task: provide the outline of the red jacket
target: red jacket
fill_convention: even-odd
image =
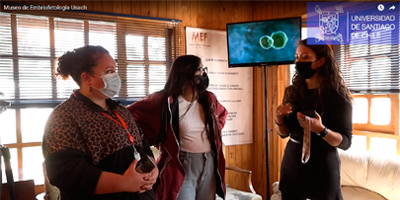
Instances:
[[[179,159],[179,153],[180,149],[179,144],[179,117],[178,102],[176,97],[168,97],[161,91],[152,94],[140,101],[128,107],[128,109],[132,114],[136,122],[142,130],[150,145],[155,145],[160,150],[160,155],[157,161],[157,165],[160,172],[157,182],[154,186],[157,198],[157,200],[175,200],[180,192],[185,176],[185,171]],[[205,110],[209,110],[209,113],[214,113],[209,116],[208,124],[213,132],[209,137],[215,157],[217,168],[216,174],[217,186],[217,193],[220,197],[225,198],[226,189],[225,182],[225,160],[222,149],[221,130],[224,126],[227,113],[226,109],[219,103],[213,93],[206,91],[200,95],[199,101]],[[218,127],[213,125],[218,123]]]

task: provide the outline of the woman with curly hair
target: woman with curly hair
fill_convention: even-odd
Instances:
[[[110,99],[120,92],[121,81],[116,69],[116,63],[107,50],[100,46],[87,45],[67,52],[58,59],[57,75],[65,79],[71,77],[79,85],[79,89],[72,92],[69,98],[54,109],[47,121],[43,138],[42,147],[45,160],[46,174],[51,184],[57,187],[60,191],[58,200],[155,200],[155,194],[152,188],[158,176],[158,170],[157,166],[150,173],[141,173],[136,170],[136,165],[141,158],[155,159],[145,138],[128,110],[117,101]]]
[[[290,140],[287,144],[282,162],[279,187],[282,193],[283,200],[302,200],[308,198],[312,200],[342,200],[340,184],[340,160],[337,153],[337,148],[346,150],[351,146],[352,132],[352,96],[343,81],[339,67],[333,56],[333,52],[328,45],[309,45],[306,40],[301,40],[296,51],[296,72],[292,80],[293,84],[286,88],[282,104],[276,109],[275,127],[279,135],[283,138],[290,136]]]

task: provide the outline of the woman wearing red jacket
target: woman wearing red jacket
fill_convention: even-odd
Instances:
[[[211,200],[216,198],[216,193],[224,199],[225,193],[225,161],[222,149],[221,130],[224,126],[227,113],[226,109],[219,103],[213,93],[206,91],[209,82],[207,74],[207,68],[203,66],[199,57],[192,55],[185,55],[177,58],[173,64],[166,83],[163,90],[152,94],[140,101],[128,107],[134,118],[143,131],[150,144],[158,147],[160,154],[157,163],[160,173],[154,188],[158,200]]]

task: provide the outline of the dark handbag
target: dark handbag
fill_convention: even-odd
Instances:
[[[2,184],[2,186],[0,190],[1,195],[0,200],[36,200],[35,193],[35,187],[34,182],[33,180],[21,181],[14,182],[11,166],[10,161],[10,153],[8,147],[0,145],[0,180],[2,180],[1,158],[4,157],[5,169],[6,176],[7,178],[7,182],[6,184]]]

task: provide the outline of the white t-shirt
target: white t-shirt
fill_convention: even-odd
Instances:
[[[181,96],[178,97],[179,107],[179,118],[182,118],[179,123],[180,139],[180,147],[182,151],[194,153],[200,153],[212,151],[211,150],[210,142],[208,138],[205,123],[205,116],[204,111],[201,105],[196,99],[190,107],[191,103],[187,101]],[[186,110],[188,112],[185,114]]]

